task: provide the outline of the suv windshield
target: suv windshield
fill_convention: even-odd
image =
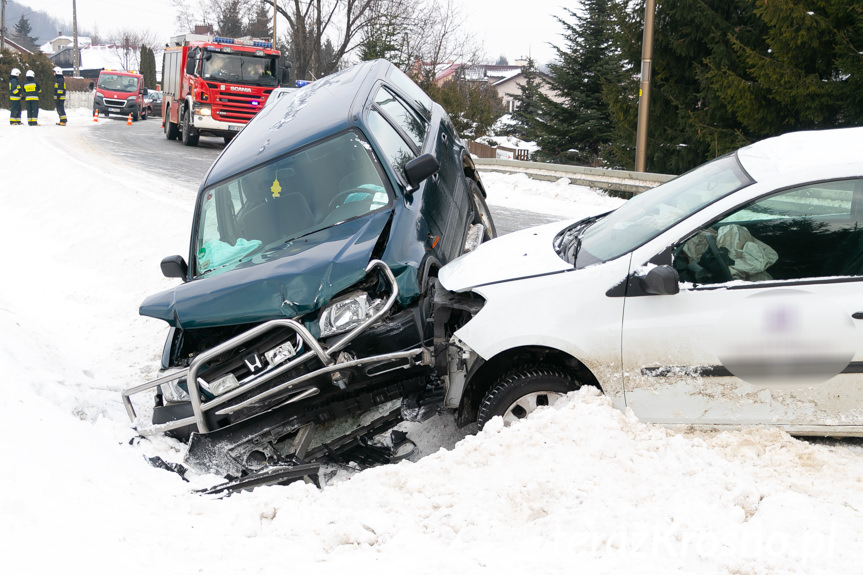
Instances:
[[[278,83],[276,71],[276,57],[261,57],[248,54],[229,54],[209,52],[204,52],[201,76],[205,79],[215,80],[230,83],[238,83],[265,86],[276,86]]]
[[[351,131],[317,143],[205,190],[201,195],[196,232],[196,255],[195,274],[200,275],[216,269],[226,270],[256,254],[264,254],[281,248],[298,237],[389,207],[391,203],[391,196],[379,165],[368,144],[358,133]]]
[[[739,164],[736,155],[730,154],[719,158],[651,190],[634,197],[604,218],[589,226],[582,226],[583,231],[577,238],[579,249],[571,250],[571,242],[564,242],[557,248],[560,256],[580,268],[598,262],[609,261],[633,250],[706,206],[731,193],[751,184],[752,180]]]

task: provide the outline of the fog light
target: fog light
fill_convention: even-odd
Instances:
[[[210,391],[213,395],[218,396],[228,392],[240,386],[236,377],[231,373],[228,374],[220,378],[209,384]]]
[[[274,366],[284,362],[295,356],[301,347],[301,340],[298,340],[295,344],[291,342],[286,342],[276,347],[265,352],[264,355],[269,365]]]

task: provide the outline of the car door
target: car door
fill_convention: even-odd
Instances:
[[[735,424],[771,423],[813,433],[830,428],[863,425],[863,240],[863,180],[848,179],[808,184],[766,195],[687,235],[670,250],[673,265],[680,275],[679,292],[672,295],[645,295],[627,292],[622,337],[625,397],[627,405],[642,419],[666,423]]]

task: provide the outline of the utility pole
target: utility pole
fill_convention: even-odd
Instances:
[[[0,0],[0,51],[5,50],[5,12],[6,0]]]
[[[72,0],[73,8],[73,77],[79,77],[79,67],[80,69],[78,38],[77,25],[77,21],[76,0]]]
[[[653,49],[655,0],[646,0],[645,5],[641,76],[639,87],[639,101],[637,123],[636,149],[635,172],[646,172],[646,155],[648,120],[650,89],[652,70],[651,71]]]
[[[277,17],[278,13],[277,8],[277,0],[273,0],[274,13],[273,18],[273,26],[272,45],[273,49],[277,49]]]

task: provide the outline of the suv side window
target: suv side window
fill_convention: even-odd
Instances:
[[[851,179],[808,184],[763,198],[745,206],[706,227],[675,248],[674,265],[683,281],[698,284],[712,284],[735,280],[755,281],[788,280],[842,276],[863,276],[863,179]]]
[[[369,113],[368,122],[374,138],[378,142],[382,149],[387,161],[402,180],[405,181],[404,170],[405,164],[416,157],[417,153],[400,134],[377,109],[373,108]]]
[[[387,116],[411,141],[415,145],[417,149],[421,149],[428,131],[428,123],[424,120],[392,93],[388,90],[382,87],[378,91],[375,98],[375,107]]]

